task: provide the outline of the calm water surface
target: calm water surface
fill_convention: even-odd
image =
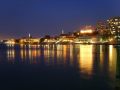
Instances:
[[[35,45],[31,46],[22,46],[24,45],[18,46],[19,45],[11,46],[5,46],[1,45],[0,48],[0,90],[19,90],[17,89],[23,90],[27,90],[31,89],[36,90],[89,90],[87,89],[94,90],[120,90],[120,49],[119,47],[115,48],[114,46],[110,45],[81,45],[77,44],[79,45],[49,45],[39,46]]]

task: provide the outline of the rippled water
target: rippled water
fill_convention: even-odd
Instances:
[[[21,46],[17,45],[13,46],[0,46],[0,89],[5,90],[5,89],[10,90],[14,90],[12,89],[19,90],[17,89],[24,90],[22,89],[45,90],[89,90],[87,89],[94,90],[120,90],[120,47],[115,48],[117,47],[110,45],[81,45],[78,44],[74,45],[46,45],[40,46],[36,45],[28,46],[21,45]]]

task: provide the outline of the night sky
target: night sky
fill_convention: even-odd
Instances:
[[[29,33],[30,33],[34,36],[39,36],[37,37],[43,36],[47,34],[53,35],[60,34],[62,29],[64,29],[65,32],[70,32],[76,30],[78,30],[81,26],[86,25],[95,25],[96,22],[100,20],[106,20],[111,17],[116,16],[120,16],[120,0],[0,0],[0,39],[13,38],[13,37],[18,38],[24,36],[25,36]]]

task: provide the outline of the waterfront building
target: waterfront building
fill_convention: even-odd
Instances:
[[[40,43],[43,44],[55,44],[56,43],[56,39],[53,37],[49,37],[51,38],[44,38],[44,40]]]
[[[62,32],[59,36],[56,42],[56,44],[68,44],[73,43],[73,42],[75,38],[75,36],[71,33],[66,33],[68,34],[63,33],[63,29]]]
[[[15,40],[16,39],[11,39],[7,40],[3,43],[13,45],[16,43]]]
[[[105,33],[107,29],[107,24],[103,21],[98,21],[96,25],[96,29],[99,34],[99,35],[103,36]]]
[[[78,35],[76,39],[75,38],[74,43],[98,43],[100,41],[98,35],[97,37],[97,33],[95,32],[97,32],[93,26],[90,25],[88,26],[89,25],[82,27],[78,33],[77,31],[78,34],[76,35]]]
[[[86,35],[91,36],[96,35],[96,32],[95,27],[94,27],[90,25],[85,25],[87,26],[83,26],[82,29],[81,27],[79,31],[75,32],[75,33],[77,37]]]
[[[109,42],[110,35],[110,31],[107,27],[107,22],[103,21],[99,21],[98,23],[97,21],[96,27],[97,33],[98,31],[98,36],[100,36],[100,39],[101,43],[105,42]]]
[[[75,45],[76,44],[93,44],[102,43],[100,41],[100,37],[98,36],[81,36],[77,38],[74,40]]]
[[[19,44],[39,44],[40,42],[40,38],[34,38],[30,35],[32,34],[29,34],[28,37],[24,37],[20,39],[19,40]]]
[[[25,38],[21,38],[19,42],[19,44],[39,44],[40,42],[40,38],[31,38],[23,37]]]
[[[49,35],[45,35],[42,39],[41,37],[40,44],[54,44],[56,41],[56,37],[52,37]]]
[[[120,42],[120,17],[112,17],[114,18],[109,18],[111,19],[107,20],[108,28],[110,30],[111,36],[115,41]]]

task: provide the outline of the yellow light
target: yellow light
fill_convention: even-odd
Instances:
[[[70,64],[73,64],[73,58],[74,60],[73,56],[74,52],[73,54],[73,45],[70,45]]]
[[[109,41],[113,41],[112,37],[110,40],[109,38]]]
[[[67,57],[67,46],[65,45],[63,45],[63,52],[64,64],[66,59]]]
[[[92,74],[93,60],[93,54],[92,49],[93,51],[93,46],[91,45],[85,45],[87,46],[83,45],[80,45],[80,58],[79,62],[80,68],[81,69],[83,74],[85,74],[89,76]]]
[[[13,40],[8,40],[8,41],[4,43],[8,44],[12,44],[10,45],[15,44],[15,41]]]
[[[81,30],[80,32],[81,34],[92,33],[93,32],[92,29],[88,29],[86,30]]]
[[[14,62],[15,56],[15,50],[13,49],[8,49],[7,52],[7,57],[9,62]]]
[[[114,46],[112,45],[110,45],[109,48],[109,72],[111,73],[110,76],[112,78],[114,78],[116,74],[116,62],[117,58],[116,49],[112,47]]]

